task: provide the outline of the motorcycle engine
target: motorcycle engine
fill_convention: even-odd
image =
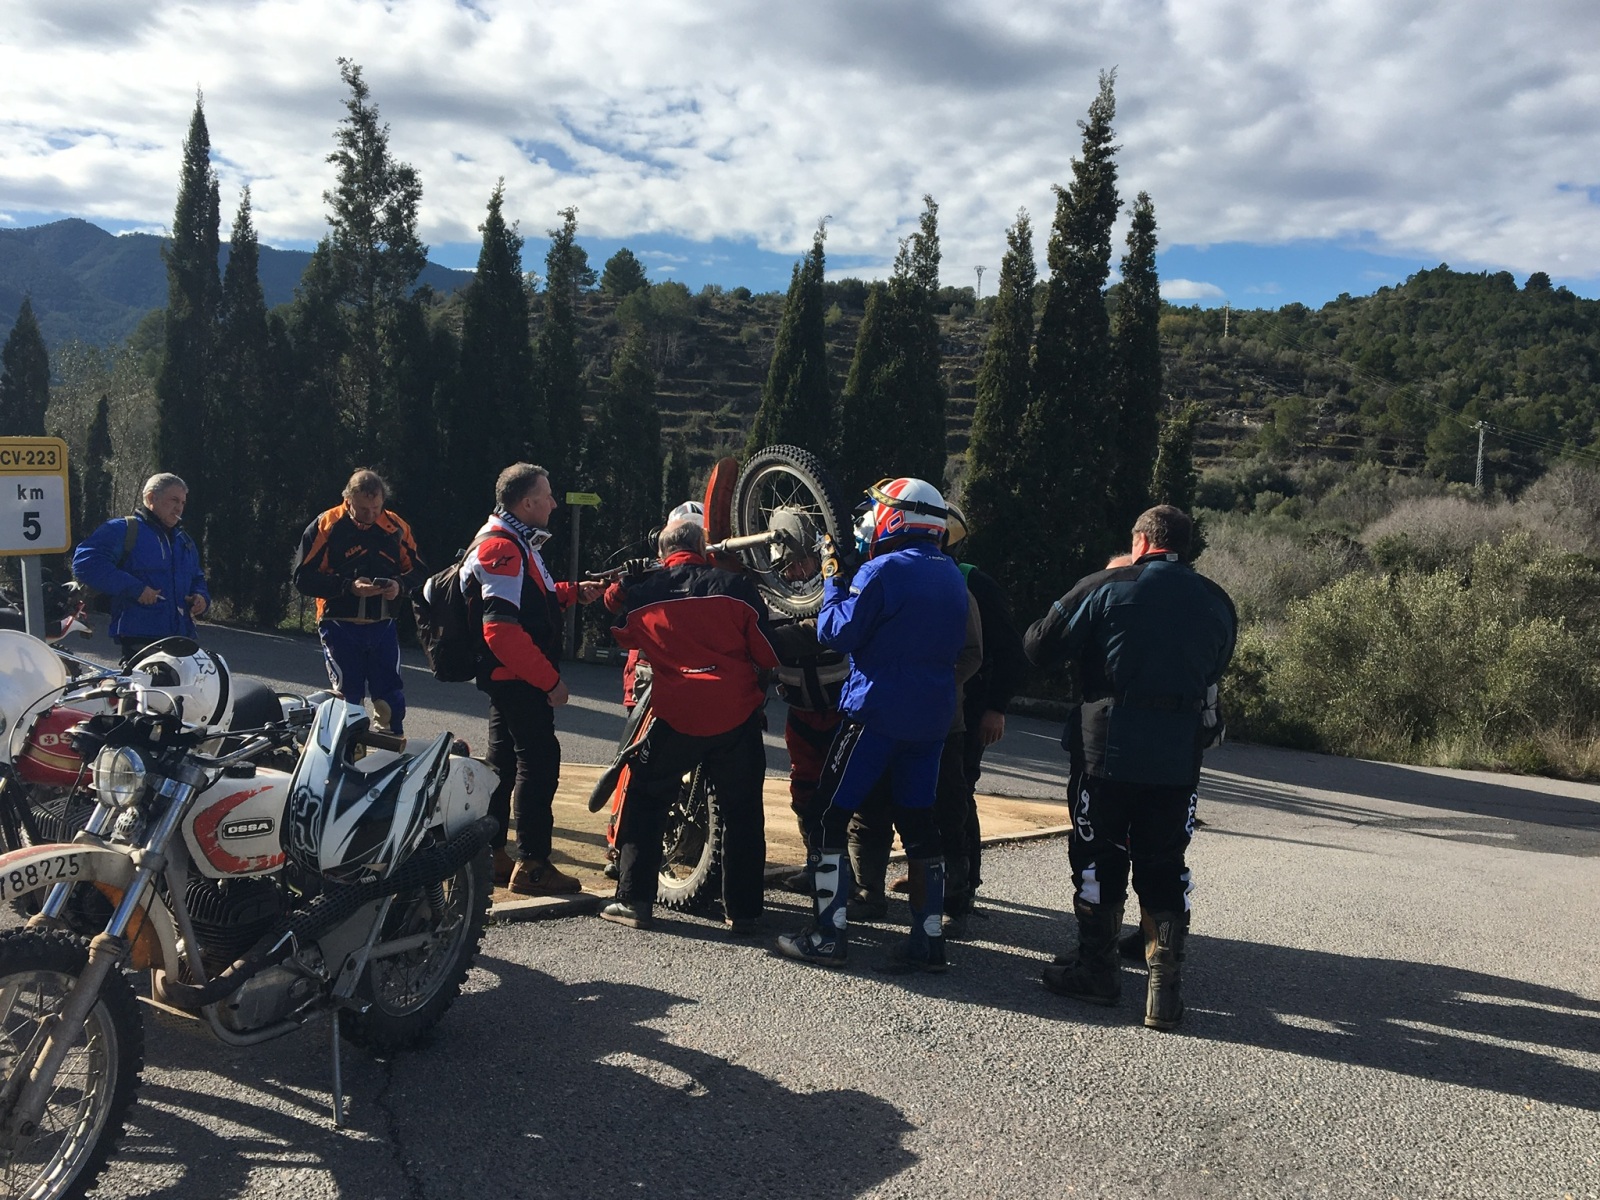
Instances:
[[[271,878],[233,878],[219,881],[198,877],[189,882],[185,897],[207,974],[214,976],[233,964],[268,930],[284,911],[285,899],[279,884]]]

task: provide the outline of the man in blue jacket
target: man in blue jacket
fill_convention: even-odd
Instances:
[[[1074,961],[1045,968],[1043,983],[1058,994],[1104,1006],[1117,1003],[1121,985],[1117,948],[1130,871],[1141,905],[1148,978],[1145,1026],[1171,1030],[1181,1021],[1180,972],[1189,920],[1191,880],[1184,855],[1193,831],[1200,758],[1208,736],[1203,715],[1234,650],[1237,623],[1233,603],[1223,589],[1184,563],[1193,527],[1187,513],[1164,504],[1143,512],[1134,526],[1130,562],[1086,576],[1029,628],[1023,643],[1032,662],[1045,666],[1076,665],[1082,696],[1062,743],[1073,747],[1071,858],[1079,945]]]
[[[955,663],[967,639],[968,590],[958,567],[940,548],[948,514],[942,495],[925,481],[905,477],[874,486],[868,493],[871,503],[857,528],[857,544],[867,560],[850,576],[830,543],[824,558],[825,593],[817,631],[822,645],[850,656],[851,669],[839,701],[843,719],[830,746],[818,787],[818,801],[827,798],[812,856],[816,921],[805,931],[778,939],[785,956],[826,965],[841,965],[847,957],[847,903],[851,893],[846,845],[850,818],[879,779],[887,781],[894,805],[894,819],[908,856],[912,929],[896,957],[905,969],[944,970],[942,919],[944,877],[938,832],[932,817],[941,750],[956,711]]]
[[[110,636],[121,644],[125,661],[130,661],[149,644],[169,636],[196,637],[195,619],[209,608],[209,594],[194,540],[180,527],[189,488],[182,479],[172,473],[158,473],[145,482],[141,506],[132,516],[106,521],[78,545],[71,562],[76,580],[111,597]]]

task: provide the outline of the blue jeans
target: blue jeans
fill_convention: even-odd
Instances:
[[[333,692],[351,704],[361,705],[371,693],[378,721],[397,734],[401,734],[406,710],[400,666],[400,653],[396,626],[393,620],[365,623],[325,619],[318,627]]]

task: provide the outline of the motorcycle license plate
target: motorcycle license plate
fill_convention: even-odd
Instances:
[[[65,853],[37,860],[6,870],[0,867],[0,902],[61,882],[73,880],[81,875],[81,856],[77,853]]]

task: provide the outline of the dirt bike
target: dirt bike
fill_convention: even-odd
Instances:
[[[797,446],[778,445],[756,452],[740,470],[737,460],[727,457],[714,465],[703,500],[708,548],[716,565],[749,573],[770,608],[793,619],[815,617],[822,605],[821,542],[824,535],[845,546],[853,540],[848,513],[826,468],[815,456]],[[720,894],[722,843],[714,793],[701,768],[685,776],[677,799],[670,808],[663,827],[663,855],[657,902],[671,909],[689,910]],[[607,842],[614,850],[631,767],[653,719],[647,663],[641,661],[634,682],[634,702],[620,740],[617,758],[597,782],[588,801],[591,813],[611,805]],[[622,571],[615,569],[590,575],[598,579],[616,579]]]
[[[132,973],[149,971],[143,1003],[204,1024],[225,1045],[251,1045],[292,1032],[319,1015],[331,1017],[333,1122],[342,1124],[341,1037],[383,1052],[412,1044],[436,1023],[458,994],[483,936],[490,898],[489,839],[496,823],[485,815],[495,776],[445,733],[415,754],[400,753],[405,740],[370,730],[364,711],[335,698],[257,729],[232,729],[230,749],[212,726],[184,721],[170,695],[135,678],[118,686],[113,707],[80,720],[71,732],[72,749],[91,765],[95,808],[72,842],[28,846],[0,856],[0,902],[34,895],[40,907],[24,928],[0,933],[0,1197],[79,1197],[103,1170],[122,1130],[143,1064],[144,1038]],[[268,744],[305,743],[292,775],[251,762]]]

